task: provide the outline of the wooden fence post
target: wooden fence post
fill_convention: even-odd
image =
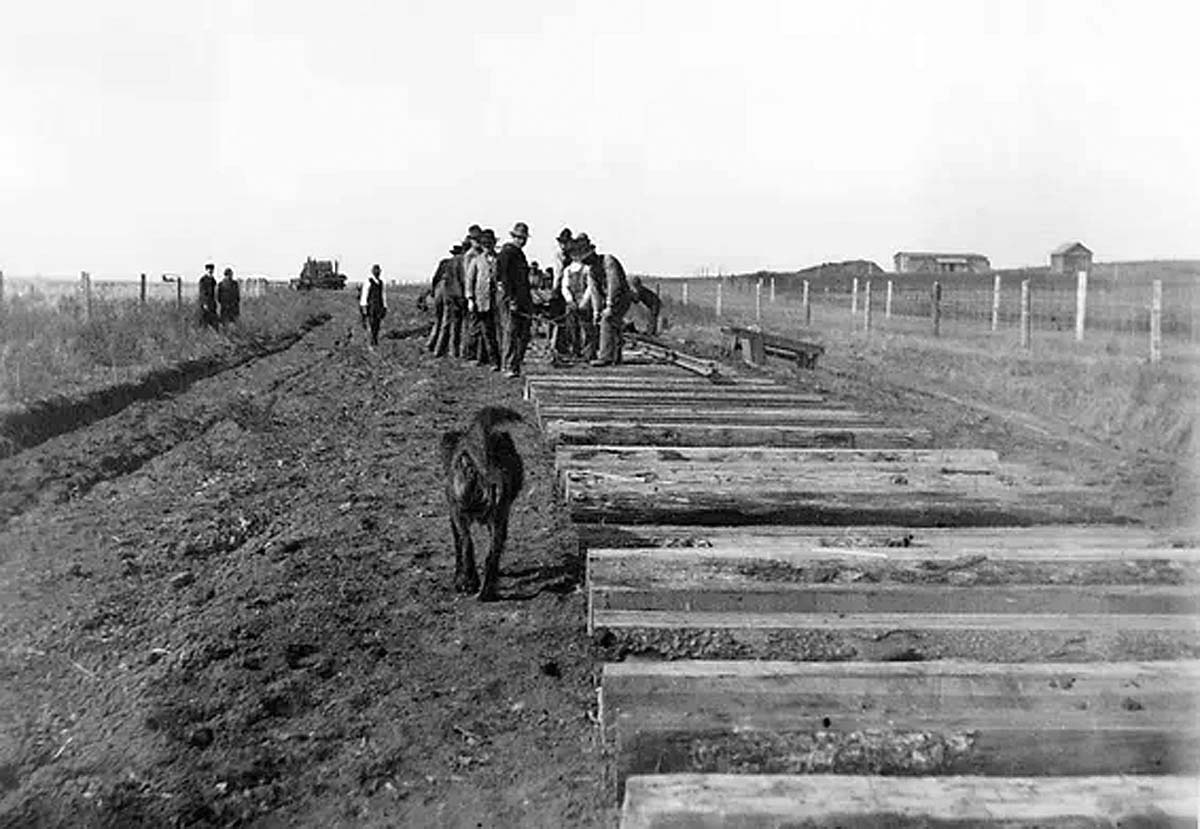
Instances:
[[[89,322],[92,317],[92,295],[91,278],[89,273],[85,271],[81,271],[81,286],[84,297],[83,309],[84,311],[84,321]]]
[[[176,279],[177,293],[177,309],[181,311],[183,307],[183,276],[179,275]]]
[[[931,303],[932,329],[934,337],[940,337],[941,307],[942,287],[940,281],[934,281],[931,288]]]
[[[769,300],[772,305],[774,305],[776,301],[776,277],[772,276],[770,279],[770,291]]]
[[[851,310],[852,326],[854,318],[857,316],[858,303],[859,283],[858,277],[852,278],[851,301]]]
[[[761,278],[756,282],[755,293],[755,311],[756,323],[761,325],[762,321],[762,290],[763,286]]]
[[[1162,295],[1162,280],[1154,280],[1152,284],[1152,294],[1150,324],[1150,362],[1155,365],[1161,361],[1162,342],[1161,337]]]
[[[802,281],[802,305],[804,324],[806,327],[810,326],[812,318],[810,296],[810,284],[808,280]]]
[[[715,312],[717,317],[722,316],[722,296],[723,292],[722,287],[722,283],[719,278],[716,284],[716,289]]]
[[[872,285],[870,280],[865,282],[864,299],[864,324],[863,328],[864,332],[869,333],[871,329],[872,321]]]
[[[1027,279],[1022,281],[1021,285],[1020,306],[1020,344],[1022,348],[1030,348],[1031,335],[1031,290],[1030,281]]]
[[[140,287],[139,302],[141,305],[145,305],[147,300],[147,277],[146,273],[140,273]]]
[[[991,331],[995,333],[998,329],[1000,305],[1002,279],[1000,275],[994,277],[991,316]]]
[[[1084,338],[1088,274],[1086,270],[1080,270],[1077,275],[1076,305],[1075,324],[1075,340],[1082,342]]]
[[[681,305],[688,305],[688,283],[685,279],[682,284],[681,293]]]
[[[885,310],[885,319],[890,320],[892,315],[893,287],[893,281],[889,278],[886,285]]]

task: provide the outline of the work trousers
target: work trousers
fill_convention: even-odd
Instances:
[[[581,348],[581,338],[580,321],[578,311],[572,307],[563,311],[555,326],[553,333],[553,348],[555,353],[562,356],[580,357]]]
[[[629,297],[622,297],[615,302],[612,313],[606,317],[602,316],[599,326],[599,351],[597,358],[602,361],[614,363],[619,363],[621,358],[622,336],[625,315],[631,303]]]
[[[370,336],[370,341],[371,345],[378,345],[378,337],[384,314],[377,312],[368,312],[366,319]]]
[[[449,352],[453,357],[460,357],[462,353],[462,335],[466,303],[463,297],[446,297],[444,301],[444,309],[441,328],[434,354],[439,357],[444,356]]]
[[[499,309],[499,318],[502,336],[502,368],[516,374],[520,374],[529,340],[531,319],[531,309],[511,309],[505,304],[500,304]]]
[[[476,352],[476,358],[479,365],[490,365],[499,370],[502,362],[497,332],[495,311],[478,311],[472,314],[472,336],[475,342]]]
[[[442,321],[444,313],[444,301],[439,293],[434,298],[432,304],[432,308],[434,315],[434,321],[426,344],[427,350],[431,352],[435,351],[440,335],[442,327]]]

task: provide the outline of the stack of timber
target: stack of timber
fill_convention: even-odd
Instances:
[[[607,661],[601,672],[599,722],[624,827],[946,826],[1195,826],[1200,759],[1200,549],[1196,539],[1114,524],[1099,492],[1006,463],[990,450],[934,450],[928,433],[888,425],[819,394],[724,373],[721,384],[648,365],[603,373],[568,372],[529,379],[526,391],[555,447],[559,491],[576,521],[587,553],[588,629]]]

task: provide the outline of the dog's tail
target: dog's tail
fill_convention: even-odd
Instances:
[[[522,422],[523,418],[519,413],[507,407],[487,406],[478,410],[474,417],[473,426],[479,429],[485,435],[490,433],[495,428],[509,423]]]

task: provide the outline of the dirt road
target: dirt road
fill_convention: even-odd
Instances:
[[[506,600],[485,606],[451,592],[453,562],[436,458],[436,437],[484,404],[499,403],[527,412],[518,383],[465,364],[428,357],[419,338],[385,340],[377,352],[366,349],[350,296],[329,299],[335,318],[288,349],[199,382],[174,397],[145,402],[0,462],[0,826],[329,825],[397,826],[596,826],[613,824],[594,727],[593,653],[585,635],[581,569],[574,532],[553,497],[552,460],[531,423],[515,429],[530,481],[516,509],[501,587]],[[1046,473],[1111,483],[1116,513],[1165,524],[1189,508],[1165,462],[1095,455],[943,400],[881,387],[844,371],[805,373],[803,383],[902,425],[931,427],[939,445],[998,449],[1003,458],[1045,466]],[[396,308],[386,328],[403,332],[419,320]]]
[[[348,299],[338,298],[334,319],[286,351],[200,382],[174,398],[137,404],[110,418],[46,443],[0,464],[0,724],[0,826],[316,825],[558,826],[606,824],[591,716],[594,700],[575,536],[553,499],[550,462],[532,425],[515,429],[530,475],[516,511],[499,604],[481,605],[450,590],[453,562],[436,454],[437,436],[486,402],[523,408],[518,382],[425,354],[418,339],[385,340],[377,352],[367,351]],[[400,313],[388,322],[396,331],[412,325]]]

